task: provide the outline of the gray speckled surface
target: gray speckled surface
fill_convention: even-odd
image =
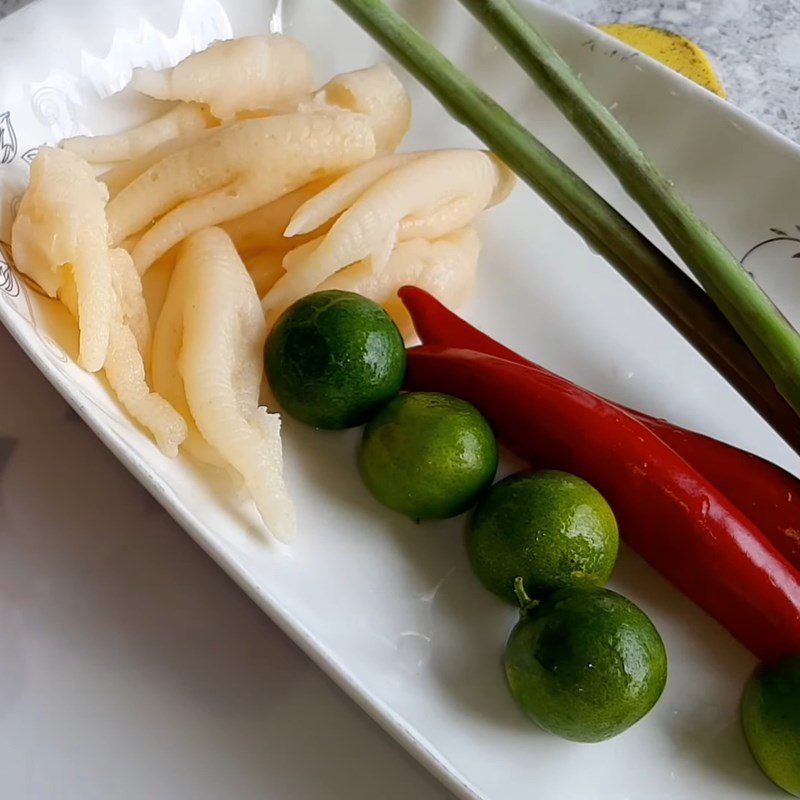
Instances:
[[[659,26],[684,34],[698,43],[711,57],[731,100],[747,112],[795,140],[800,142],[800,2],[796,0],[649,0],[547,0],[554,6],[592,23],[629,22]]]
[[[800,142],[800,0],[545,0],[555,6],[591,23],[630,22],[660,26],[679,32],[694,40],[710,54],[732,101],[754,116]],[[0,17],[9,13],[31,0],[0,0]]]

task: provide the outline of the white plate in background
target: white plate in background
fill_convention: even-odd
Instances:
[[[32,295],[7,268],[0,268],[0,318],[40,369],[139,480],[284,630],[360,704],[459,795],[500,799],[523,792],[546,800],[743,798],[780,796],[752,764],[738,728],[738,694],[755,660],[630,552],[624,552],[612,584],[649,612],[665,639],[670,657],[670,683],[655,711],[628,733],[602,745],[574,745],[546,735],[524,720],[507,694],[499,658],[515,612],[482,590],[469,572],[461,541],[462,520],[418,527],[377,507],[362,487],[353,463],[357,433],[325,434],[286,421],[287,471],[299,512],[299,535],[288,550],[254,537],[249,510],[235,507],[187,463],[165,459],[146,436],[131,426],[96,378],[85,374],[63,355],[64,333],[50,303]],[[488,332],[559,373],[618,400],[749,448],[797,472],[799,459],[653,310],[531,192],[523,187],[481,223],[484,245],[479,292],[464,313]],[[271,21],[307,42],[318,57],[319,79],[384,58],[374,44],[330,2],[311,0],[283,3],[283,17],[270,19],[261,0],[151,0],[123,3],[40,1],[0,23],[0,116],[1,197],[6,224],[35,146],[73,133],[113,131],[147,110],[115,99],[101,106],[98,100],[121,87],[132,65],[172,62],[214,38],[266,30]],[[529,11],[596,93],[608,104],[738,255],[771,238],[747,262],[795,321],[800,318],[796,246],[800,150],[711,95],[577,21],[532,3]],[[397,5],[561,156],[648,234],[653,230],[579,138],[457,4],[405,1]],[[416,121],[404,148],[470,145],[475,141],[411,80]]]

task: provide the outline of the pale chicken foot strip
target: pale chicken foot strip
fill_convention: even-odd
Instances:
[[[141,238],[133,249],[132,255],[140,275],[168,249],[196,230],[232,219],[272,201],[311,181],[344,171],[374,156],[374,137],[365,116],[339,110],[247,120],[228,127],[217,129],[188,148],[171,154],[138,177],[109,203],[107,209],[111,240],[119,242],[146,226],[150,220],[161,217]]]
[[[135,90],[157,99],[190,101],[208,104],[216,117],[222,120],[230,119],[239,111],[271,108],[284,105],[309,92],[313,85],[313,70],[309,52],[301,42],[286,36],[275,34],[253,36],[215,42],[204,50],[190,55],[174,67],[159,71],[142,68],[134,69],[131,84]]]
[[[106,189],[96,180],[91,166],[77,155],[60,149],[41,147],[31,166],[31,178],[12,228],[12,251],[17,267],[36,282],[51,297],[59,297],[68,272],[74,280],[76,293],[75,315],[80,329],[79,364],[88,371],[94,372],[102,368],[107,355],[114,304],[111,261],[105,210]]]
[[[490,205],[510,181],[507,168],[490,154],[482,151],[450,150],[430,153],[401,165],[378,178],[338,219],[316,248],[309,252],[307,258],[284,264],[286,272],[263,300],[265,312],[273,316],[344,267],[367,258],[371,258],[375,272],[380,271],[399,236],[403,220],[410,218],[422,218],[461,200],[466,200],[467,218],[447,214],[448,223],[458,228],[468,224],[479,210]],[[333,191],[334,183],[327,191]]]
[[[164,114],[134,128],[117,134],[96,136],[78,136],[66,139],[61,142],[61,147],[77,154],[90,163],[102,163],[126,161],[144,156],[165,142],[192,136],[216,123],[206,105],[180,103]]]
[[[199,433],[242,478],[262,518],[272,534],[281,541],[291,538],[295,529],[294,510],[284,482],[279,417],[258,404],[263,372],[263,350],[266,333],[265,323],[253,282],[228,236],[220,228],[209,228],[192,235],[181,247],[165,307],[182,298],[182,332],[176,367],[182,379],[186,402]],[[161,343],[158,327],[154,344],[154,356]]]

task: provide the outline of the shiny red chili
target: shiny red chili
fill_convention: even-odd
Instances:
[[[748,517],[650,429],[622,409],[538,369],[470,350],[425,346],[409,350],[407,385],[409,389],[441,391],[466,399],[476,405],[489,420],[502,443],[533,465],[572,472],[591,482],[606,498],[616,513],[623,539],[658,571],[729,630],[743,644],[765,661],[800,652],[800,573],[784,559]]]
[[[625,407],[619,406],[648,427],[721,491],[751,519],[783,556],[800,570],[800,480],[782,468],[760,457],[702,434],[683,429],[668,422]],[[400,295],[412,318],[417,334],[424,344],[470,349],[530,366],[548,375],[556,376],[501,344],[475,328],[448,309],[435,298],[423,290],[409,286],[401,289]],[[560,379],[573,388],[579,388],[564,379]]]

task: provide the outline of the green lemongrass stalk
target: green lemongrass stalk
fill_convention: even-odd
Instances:
[[[513,170],[538,193],[597,251],[605,257],[741,394],[791,446],[800,454],[800,418],[776,389],[772,381],[707,295],[679,268],[509,114],[439,52],[418,31],[379,0],[333,0],[433,93],[453,117],[468,127]]]
[[[508,0],[459,0],[481,22],[548,96],[613,171],[631,197],[643,208],[745,342],[796,412],[800,413],[800,336],[734,256],[679,195],[608,109],[593,96],[571,68]]]
[[[431,91],[454,118],[466,125],[518,175],[539,194],[598,252],[604,257],[729,381],[794,450],[800,453],[800,419],[718,309],[700,287],[546,147],[434,47],[416,29],[379,0],[333,0]]]

